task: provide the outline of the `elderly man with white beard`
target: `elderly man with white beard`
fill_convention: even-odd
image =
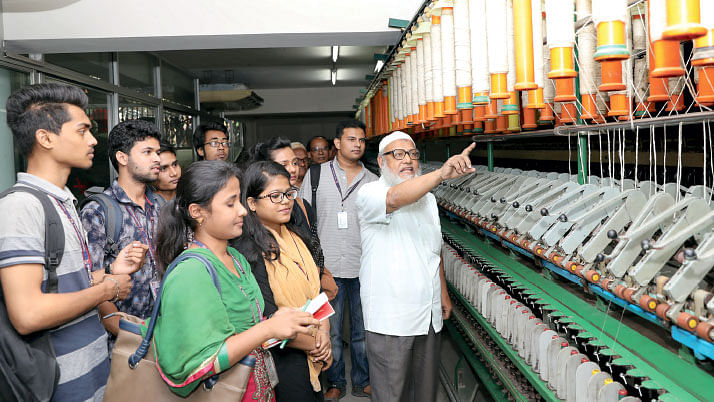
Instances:
[[[424,175],[420,174],[419,153],[410,135],[397,131],[380,140],[378,161],[381,171],[381,179],[364,185],[358,192],[356,203],[360,228],[362,252],[360,275],[361,296],[373,401],[436,401],[438,366],[440,351],[439,335],[444,320],[449,318],[452,306],[447,292],[441,256],[441,230],[435,198],[429,191],[443,181],[474,172],[469,156],[476,144],[471,144],[463,152],[448,159],[441,168]]]

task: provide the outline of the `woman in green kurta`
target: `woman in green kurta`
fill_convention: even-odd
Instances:
[[[221,289],[219,293],[203,263],[197,259],[189,259],[180,263],[165,279],[161,298],[160,315],[156,323],[154,339],[161,374],[172,390],[180,396],[187,396],[208,376],[226,370],[250,353],[257,359],[244,400],[270,401],[274,399],[268,371],[270,355],[259,346],[271,338],[283,339],[295,337],[297,333],[309,333],[307,326],[318,324],[309,314],[292,309],[282,309],[266,320],[263,316],[263,298],[247,261],[239,252],[227,246],[227,241],[240,235],[246,210],[240,203],[239,172],[233,165],[220,161],[201,161],[190,166],[179,182],[176,197],[162,208],[157,245],[157,256],[164,270],[180,253],[197,253],[207,258],[216,270]]]

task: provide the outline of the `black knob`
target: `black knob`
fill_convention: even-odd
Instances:
[[[532,212],[533,209],[531,205],[526,205],[525,207],[525,211],[528,212]]]
[[[498,219],[498,215],[492,213],[491,216],[492,219],[496,220]]]
[[[501,197],[499,201],[502,203],[506,203],[506,199],[505,197]]]
[[[516,201],[514,201],[512,205],[515,208],[519,208],[520,204]]]
[[[604,254],[600,253],[598,253],[595,258],[594,262],[597,263],[603,262],[605,258]]]
[[[607,237],[612,240],[616,240],[618,236],[617,231],[616,231],[613,229],[612,229],[607,232]]]
[[[549,214],[548,210],[546,208],[542,208],[540,212],[541,215],[544,216],[548,216]]]
[[[558,217],[559,221],[563,222],[567,222],[568,220],[566,215],[564,214],[562,214]]]
[[[491,200],[492,203],[495,203],[496,201],[495,197],[492,196],[490,200]]]
[[[685,248],[683,251],[684,258],[687,260],[696,260],[697,258],[696,251],[692,248]]]
[[[465,190],[465,192],[470,193],[471,191],[469,187],[468,186]]]
[[[478,195],[478,191],[476,190],[474,190],[473,193],[474,196],[477,196]]]
[[[645,239],[641,241],[641,248],[645,251],[647,251],[651,249],[652,247],[650,240],[646,239]]]
[[[459,191],[463,191],[464,190],[463,186],[460,186],[458,187]]]

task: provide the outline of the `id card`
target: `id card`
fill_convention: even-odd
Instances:
[[[337,217],[338,229],[346,229],[348,228],[348,224],[347,213],[346,211],[340,211],[342,212],[338,212]]]
[[[152,280],[151,282],[150,280],[150,289],[152,293],[154,300],[156,300],[158,295],[158,292],[160,288],[161,284],[160,282],[156,280]]]
[[[273,389],[277,385],[279,381],[277,371],[272,355],[269,351],[265,350],[264,352],[264,357],[267,375]]]

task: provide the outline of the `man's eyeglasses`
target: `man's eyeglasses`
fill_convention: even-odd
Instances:
[[[221,147],[228,148],[229,144],[229,142],[227,141],[221,141],[214,140],[204,143],[204,145],[209,145],[213,148],[217,148]]]
[[[409,151],[402,149],[395,149],[388,152],[384,152],[383,155],[391,154],[396,160],[403,160],[408,153],[411,160],[418,160],[420,156],[420,151],[416,149],[413,149]]]
[[[311,150],[313,152],[325,152],[330,148],[326,147],[312,147]]]
[[[292,188],[283,193],[278,191],[272,192],[266,195],[256,197],[256,199],[262,199],[269,198],[271,202],[276,204],[282,202],[285,197],[289,200],[293,200],[296,198],[298,191],[296,188]]]
[[[308,160],[308,158],[306,157],[304,158],[297,158],[298,165],[301,167],[307,166]]]

